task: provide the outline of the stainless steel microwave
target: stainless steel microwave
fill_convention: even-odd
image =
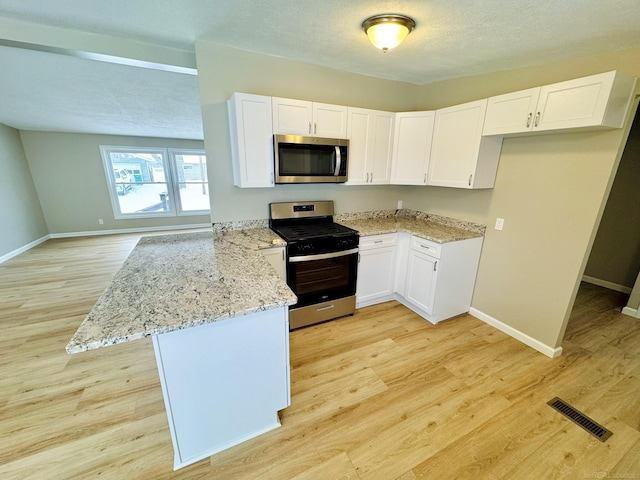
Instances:
[[[347,181],[348,155],[349,141],[345,139],[335,139],[288,135],[274,135],[275,180],[275,184],[298,183],[343,183]]]

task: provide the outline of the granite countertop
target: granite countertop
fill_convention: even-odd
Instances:
[[[335,219],[340,224],[357,230],[361,237],[388,233],[405,232],[439,243],[445,243],[484,236],[485,226],[473,223],[421,212],[415,212],[408,210],[401,210],[399,214],[395,211],[367,212],[356,214],[347,214],[337,215]]]
[[[94,306],[66,347],[68,353],[77,353],[248,314],[294,304],[298,299],[259,251],[265,248],[286,246],[286,242],[269,229],[266,219],[215,224],[212,232],[186,233],[143,237]],[[440,243],[484,236],[484,225],[408,210],[390,210],[336,215],[334,221],[359,231],[360,236],[399,232],[406,232]]]
[[[297,298],[260,252],[261,248],[284,246],[285,242],[267,227],[244,230],[220,229],[215,232],[202,232],[143,237],[85,319],[66,347],[68,353],[76,353],[134,340],[296,303]]]

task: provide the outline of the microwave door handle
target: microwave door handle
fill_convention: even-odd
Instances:
[[[335,146],[335,152],[336,164],[334,172],[334,176],[338,176],[340,172],[341,164],[341,154],[339,146]]]

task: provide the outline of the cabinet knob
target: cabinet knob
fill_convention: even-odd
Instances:
[[[312,132],[312,125],[310,121],[309,123],[308,130],[309,134],[313,133]]]
[[[527,128],[529,128],[531,124],[532,117],[533,115],[531,111],[528,115],[526,125]]]
[[[427,175],[425,172],[423,179],[423,183],[426,184],[427,179]]]
[[[468,182],[468,186],[471,186],[472,182],[472,180],[473,174],[470,174]]]
[[[317,123],[314,123],[314,136],[317,132]]]
[[[534,127],[538,127],[539,122],[541,113],[539,112],[538,111],[535,118]]]

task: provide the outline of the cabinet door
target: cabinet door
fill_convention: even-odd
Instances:
[[[425,185],[427,180],[427,171],[429,164],[435,114],[434,112],[404,112],[396,114],[396,120],[393,150],[391,184],[414,185]]]
[[[358,268],[356,299],[358,305],[369,304],[373,301],[380,298],[390,297],[393,293],[395,247],[383,247],[381,248],[373,249],[360,252],[360,262]]]
[[[464,188],[471,188],[473,184],[473,178],[480,151],[480,144],[487,102],[487,98],[480,101],[472,102],[443,109],[436,111],[428,179],[428,185]]]
[[[348,133],[347,137],[349,140],[348,165],[348,178],[347,185],[363,185],[368,183],[370,177],[367,163],[370,155],[372,132],[371,111],[366,109],[354,108],[349,107],[348,122]]]
[[[295,135],[307,136],[312,134],[312,123],[313,113],[312,102],[284,98],[272,97],[273,121],[273,133]]]
[[[317,103],[313,103],[313,129],[311,134],[315,136],[329,138],[347,138],[347,114],[348,108],[344,106]]]
[[[285,247],[274,247],[262,250],[262,254],[266,257],[267,261],[272,265],[282,280],[286,282],[286,268]]]
[[[228,103],[230,134],[234,180],[235,185],[242,188],[269,187],[274,187],[273,135],[272,130],[272,112],[271,97],[239,93],[234,93]]]
[[[540,117],[534,121],[534,131],[555,130],[559,129],[601,125],[606,111],[610,93],[614,82],[616,71],[605,73],[558,83],[542,87],[536,115]]]
[[[483,129],[483,135],[502,135],[532,131],[538,99],[540,94],[540,87],[530,89],[492,97],[488,99],[487,107]]]
[[[390,175],[392,156],[395,114],[388,112],[378,112],[372,114],[373,131],[372,146],[369,164],[371,173],[370,180],[370,184],[388,184],[390,180]]]
[[[394,113],[374,110],[349,107],[348,123],[349,159],[348,185],[379,184],[388,184],[389,180],[393,142]]]
[[[415,250],[410,249],[408,258],[407,279],[405,289],[405,298],[414,305],[431,315],[434,315],[434,307],[437,277],[438,273],[437,269],[438,259]]]
[[[363,306],[390,299],[394,290],[394,283],[396,248],[396,234],[384,234],[361,238],[357,281],[356,298],[358,307]]]

